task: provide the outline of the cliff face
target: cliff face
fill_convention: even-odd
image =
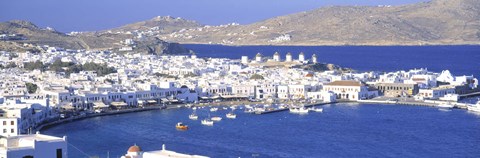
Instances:
[[[272,18],[267,20],[247,25],[234,25],[228,26],[206,27],[179,32],[173,32],[178,36],[161,35],[161,39],[183,43],[209,43],[233,45],[402,45],[443,44],[480,44],[480,0],[434,0],[433,1],[401,6],[340,6],[325,7],[306,12]]]

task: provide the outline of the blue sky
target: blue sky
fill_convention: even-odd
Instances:
[[[120,26],[126,24],[149,19],[159,15],[164,16],[170,15],[171,16],[194,20],[202,24],[215,25],[236,22],[242,24],[246,24],[255,22],[277,16],[315,9],[323,6],[340,5],[399,5],[420,2],[429,0],[0,0],[0,21],[6,21],[15,19],[31,21],[42,27],[50,26],[62,32],[79,31],[93,31],[107,29]]]

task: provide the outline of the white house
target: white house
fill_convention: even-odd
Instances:
[[[358,81],[348,80],[342,80],[338,81],[335,81],[327,84],[323,86],[323,91],[331,92],[335,93],[337,99],[355,100],[367,99],[372,98],[378,96],[378,91],[376,90],[369,90],[368,86],[367,86],[362,83]]]
[[[5,137],[0,138],[0,158],[68,158],[67,149],[67,140],[66,136],[62,137],[63,138],[46,135],[40,134],[38,131],[36,134]]]

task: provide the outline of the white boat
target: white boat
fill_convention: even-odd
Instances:
[[[212,117],[211,120],[214,121],[221,121],[223,119],[220,117]]]
[[[257,107],[253,110],[256,112],[265,112],[266,109],[262,107]]]
[[[196,110],[198,108],[196,107],[192,107],[193,110]]]
[[[245,113],[254,113],[256,111],[254,109],[250,108],[246,108],[245,111]]]
[[[201,121],[201,123],[202,125],[213,126],[213,122],[214,123],[212,120],[208,119],[205,119]]]
[[[323,108],[316,108],[312,107],[308,109],[311,111],[318,112],[323,112]]]
[[[218,110],[218,108],[214,107],[213,107],[209,109],[211,110],[209,111],[214,112]]]
[[[443,103],[436,106],[440,108],[450,109],[454,107],[454,105],[445,103]]]
[[[194,114],[189,115],[189,119],[193,120],[197,120],[198,118],[198,116],[197,115],[193,113]]]
[[[468,105],[468,110],[471,111],[476,112],[480,112],[480,101],[477,101],[477,103],[473,105],[469,106]]]
[[[235,114],[231,112],[229,113],[227,113],[226,116],[227,118],[234,119],[236,118],[236,114]]]
[[[301,108],[291,108],[288,110],[292,113],[303,114],[305,114],[309,112],[309,110],[303,107]]]

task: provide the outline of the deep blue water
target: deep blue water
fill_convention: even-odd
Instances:
[[[278,51],[284,60],[287,52],[291,52],[294,58],[297,59],[300,52],[304,52],[307,59],[310,59],[312,54],[316,54],[319,62],[333,63],[344,67],[348,67],[360,71],[391,71],[406,70],[414,68],[427,68],[432,71],[440,72],[448,69],[455,75],[474,75],[480,78],[480,46],[243,46],[239,47],[233,46],[209,45],[185,45],[185,47],[194,50],[199,57],[214,57],[240,59],[242,55],[247,55],[251,59],[259,52],[266,56],[273,56],[274,52]]]
[[[118,157],[125,154],[128,147],[135,143],[145,150],[160,150],[162,144],[166,144],[168,149],[180,152],[218,157],[386,157],[480,157],[480,116],[463,110],[441,111],[435,108],[414,106],[353,104],[337,104],[324,107],[324,113],[312,113],[302,116],[283,112],[265,115],[249,115],[237,110],[238,118],[234,120],[223,120],[212,127],[202,126],[199,121],[188,120],[191,109],[178,109],[162,111],[155,111],[100,117],[73,122],[53,127],[41,132],[58,136],[68,135],[69,144],[69,156],[74,158],[92,156],[106,157],[108,151],[111,157]],[[332,63],[362,71],[388,71],[407,70],[413,68],[427,68],[433,71],[449,70],[456,75],[474,75],[479,78],[480,70],[480,46],[458,46],[360,47],[352,46],[330,47],[251,46],[239,47],[200,45],[186,45],[186,47],[195,51],[199,57],[216,57],[240,59],[243,54],[253,58],[258,51],[269,57],[276,51],[281,52],[283,60],[286,52],[291,52],[295,58],[303,51],[308,59],[315,52],[321,62]],[[173,127],[180,120],[192,127],[187,131],[178,131]],[[208,112],[199,110],[199,115],[204,118]],[[226,110],[211,114],[224,116]]]
[[[65,124],[43,131],[43,133],[59,136],[67,135],[70,143],[91,156],[106,157],[108,151],[111,157],[117,157],[126,153],[127,148],[135,143],[145,150],[159,150],[164,142],[168,149],[193,154],[205,155],[215,157],[306,157],[480,157],[480,116],[463,110],[442,111],[435,108],[415,106],[356,104],[351,102],[324,106],[324,112],[301,115],[292,114],[287,111],[263,115],[244,114],[241,110],[236,111],[238,119],[230,120],[223,120],[210,127],[201,125],[199,121],[194,121],[187,119],[192,109],[177,109],[161,111],[153,111],[93,118]],[[174,126],[180,120],[192,127],[187,131],[177,131]],[[69,145],[69,157],[88,157]],[[206,109],[199,109],[198,113],[201,119],[208,115]],[[210,114],[223,116],[229,111],[223,110]]]

